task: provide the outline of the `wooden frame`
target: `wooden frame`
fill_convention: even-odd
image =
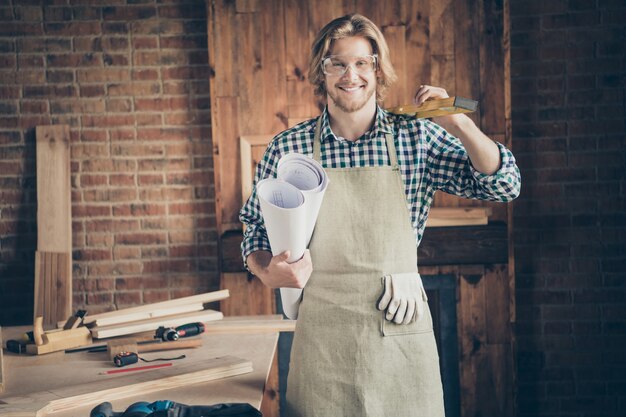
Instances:
[[[258,162],[256,156],[260,152],[264,152],[274,135],[251,135],[249,136],[241,136],[240,141],[241,180],[241,189],[242,201],[246,201],[252,192],[254,177],[254,172],[256,165]]]

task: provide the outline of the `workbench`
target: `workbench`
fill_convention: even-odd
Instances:
[[[140,354],[147,358],[175,357],[181,354],[187,355],[185,359],[174,361],[171,368],[190,365],[196,361],[205,361],[211,358],[230,356],[248,360],[252,363],[252,372],[207,382],[193,384],[134,397],[112,400],[103,396],[99,402],[111,401],[114,411],[123,411],[131,404],[140,401],[168,400],[190,405],[207,405],[232,402],[248,403],[260,409],[264,388],[277,345],[278,333],[261,333],[256,334],[202,334],[203,344],[201,348]],[[115,369],[106,352],[95,353],[83,352],[67,354],[60,352],[37,356],[19,355],[4,350],[4,373],[5,392],[0,395],[0,416],[36,416],[71,417],[88,416],[94,404],[80,406],[68,411],[37,414],[35,401],[45,404],[47,397],[54,398],[51,394],[55,390],[67,392],[68,387],[93,386],[116,386],[112,379],[133,374],[150,374],[157,378],[161,369],[131,372],[114,375],[100,375],[105,371]],[[24,327],[2,327],[4,341],[16,338],[31,328]],[[130,366],[148,365],[141,362]],[[24,403],[18,406],[15,401]]]

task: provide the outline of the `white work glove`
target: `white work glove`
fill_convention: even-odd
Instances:
[[[384,286],[383,294],[377,306],[380,311],[387,311],[385,316],[386,320],[395,322],[397,324],[409,324],[423,316],[426,307],[426,303],[428,299],[419,273],[402,273],[383,276]]]

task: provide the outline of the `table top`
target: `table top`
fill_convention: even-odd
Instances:
[[[253,371],[245,374],[159,391],[144,395],[112,400],[102,397],[99,402],[111,401],[114,411],[124,411],[130,404],[140,401],[168,400],[190,405],[207,405],[230,402],[244,402],[260,409],[265,383],[273,360],[279,333],[260,333],[256,334],[245,334],[201,335],[204,344],[198,349],[190,349],[141,353],[147,359],[187,355],[185,359],[173,361],[171,367],[161,369],[175,368],[183,369],[207,362],[213,358],[236,357],[252,362]],[[98,387],[98,392],[109,387],[119,387],[122,376],[124,385],[133,380],[131,374],[148,374],[158,378],[160,369],[132,372],[115,375],[100,375],[105,371],[115,369],[106,352],[94,353],[82,352],[67,354],[60,352],[36,356],[14,354],[4,350],[4,392],[0,394],[0,416],[36,416],[32,411],[34,400],[39,402],[58,398],[58,392],[69,392],[68,387]],[[70,417],[87,416],[96,403],[74,408],[70,410],[50,413],[45,411],[39,416]],[[1,328],[3,341],[16,338],[31,328],[22,326]],[[55,397],[48,395],[56,390]]]

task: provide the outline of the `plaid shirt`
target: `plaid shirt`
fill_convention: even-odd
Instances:
[[[385,140],[385,133],[393,133],[402,178],[405,186],[407,205],[411,214],[411,220],[418,246],[421,241],[430,207],[436,190],[468,198],[504,202],[511,201],[519,195],[521,185],[519,169],[511,152],[501,144],[496,142],[500,151],[501,167],[495,174],[487,175],[474,169],[461,142],[438,125],[428,120],[408,116],[392,114],[378,107],[374,126],[355,142],[335,136],[330,127],[327,110],[322,113],[321,138],[321,163],[324,168],[343,168],[390,165]],[[277,176],[277,163],[283,155],[296,152],[313,157],[313,142],[317,119],[311,119],[282,132],[272,140],[256,170],[254,185],[262,179]],[[241,248],[245,265],[248,254],[260,250],[271,250],[254,186],[251,196],[240,211],[240,220],[246,227]]]

